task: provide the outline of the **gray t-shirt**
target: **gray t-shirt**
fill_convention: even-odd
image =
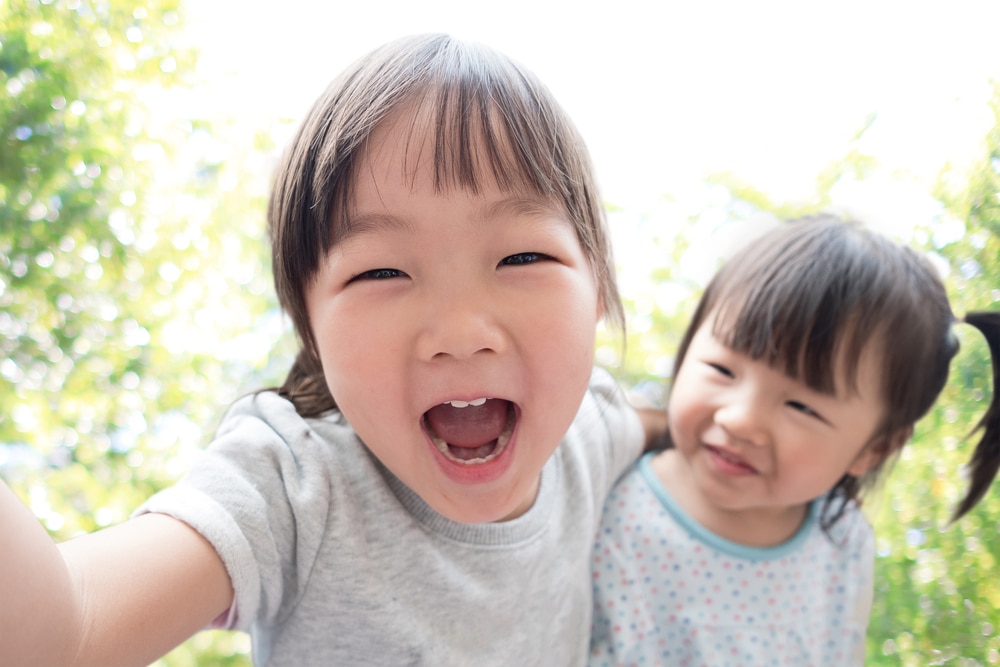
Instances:
[[[214,546],[227,567],[236,594],[233,606],[215,625],[251,632],[255,665],[434,665],[488,665],[543,666],[584,665],[587,656],[592,608],[589,556],[603,501],[617,477],[638,456],[643,439],[641,425],[608,373],[596,369],[580,410],[567,435],[543,469],[538,497],[529,512],[511,521],[492,524],[460,524],[440,516],[376,460],[337,411],[318,419],[302,419],[288,402],[270,391],[246,397],[232,405],[209,448],[179,484],[154,496],[137,511],[170,514],[195,528]]]

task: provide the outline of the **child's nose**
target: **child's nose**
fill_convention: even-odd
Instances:
[[[715,421],[732,437],[756,445],[762,445],[767,442],[768,436],[767,417],[763,408],[754,398],[751,392],[736,392],[715,412]]]
[[[468,286],[454,286],[445,293],[435,295],[425,314],[425,323],[418,342],[418,354],[421,359],[428,360],[441,357],[464,359],[483,352],[501,352],[506,346],[506,333],[500,321],[500,309],[485,289]]]

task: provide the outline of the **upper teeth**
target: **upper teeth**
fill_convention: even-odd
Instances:
[[[456,408],[463,408],[471,406],[481,406],[486,402],[487,398],[481,397],[470,401],[466,401],[456,400],[445,401],[445,404],[448,404]]]

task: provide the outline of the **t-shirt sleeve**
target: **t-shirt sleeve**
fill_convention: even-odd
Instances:
[[[137,510],[136,514],[151,512],[169,515],[190,525],[211,543],[226,566],[235,593],[232,607],[213,623],[213,627],[248,631],[255,620],[274,621],[297,595],[312,566],[329,507],[329,480],[317,459],[322,457],[317,438],[313,437],[307,423],[296,415],[290,403],[268,392],[242,399],[234,404],[224,419],[215,438],[184,479],[175,486],[153,496]]]
[[[582,411],[579,419],[595,423],[580,425],[590,430],[590,437],[597,440],[596,446],[605,458],[605,477],[598,480],[597,489],[603,498],[626,469],[636,461],[641,453],[644,441],[644,432],[638,415],[628,402],[625,392],[607,370],[595,367],[585,404],[592,401],[593,411]]]

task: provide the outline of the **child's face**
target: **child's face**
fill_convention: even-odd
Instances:
[[[690,468],[704,511],[753,512],[760,517],[792,510],[800,511],[804,504],[828,492],[845,473],[860,475],[879,460],[871,445],[885,412],[881,396],[877,358],[870,346],[861,354],[856,393],[848,391],[842,374],[837,379],[838,395],[823,394],[773,368],[763,361],[755,360],[724,345],[712,333],[713,316],[708,317],[695,334],[677,376],[669,404],[670,433],[679,452]]]
[[[405,147],[411,136],[402,122],[382,127],[373,134],[367,158],[359,165],[352,202],[354,232],[334,246],[307,292],[307,306],[328,386],[346,418],[380,461],[444,517],[463,522],[491,522],[519,516],[533,504],[541,470],[574,418],[591,375],[596,328],[601,312],[597,286],[573,226],[559,207],[533,194],[502,192],[492,184],[475,194],[457,188],[443,193],[433,191],[430,145]]]

